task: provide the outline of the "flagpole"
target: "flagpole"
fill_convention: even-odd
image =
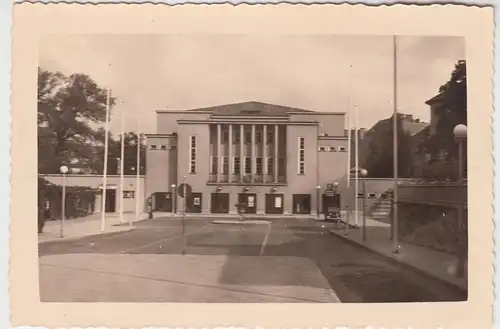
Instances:
[[[355,116],[355,170],[355,223],[356,227],[358,225],[359,209],[358,201],[359,187],[359,133],[358,128],[359,130],[358,123],[358,106],[354,104]]]
[[[109,126],[110,104],[110,95],[111,91],[108,87],[107,92],[106,107],[105,124],[104,157],[103,179],[102,190],[102,195],[101,218],[101,230],[102,234],[105,230],[106,222],[105,214],[106,216],[106,202],[107,180],[108,156],[108,142]]]
[[[350,175],[351,169],[351,123],[350,114],[348,114],[347,117],[347,126],[348,130],[347,135],[348,140],[347,151],[348,158],[347,159],[347,179],[346,186],[348,190],[350,187],[350,179],[351,173]]]
[[[141,122],[141,118],[140,111],[137,111],[137,153],[136,174],[136,221],[140,220],[140,205],[139,201],[140,195],[140,164],[141,164],[140,160],[141,140],[140,136]],[[129,227],[132,228],[132,222],[129,222]]]
[[[347,164],[347,189],[351,188],[350,187],[350,183],[351,173],[350,175],[351,167],[351,116],[350,118],[351,112],[351,73],[352,65],[349,65],[348,76],[348,113],[347,117],[348,135],[348,140],[347,151],[348,155]]]
[[[392,221],[393,227],[392,226],[393,246],[393,252],[399,252],[398,229],[398,160],[398,115],[397,92],[397,39],[395,35],[393,37],[393,48],[394,54],[393,58],[394,62],[393,63],[394,67],[393,71],[394,75],[393,80],[393,104],[394,108],[393,121],[393,217]]]
[[[125,122],[125,112],[122,106],[121,117],[121,145],[120,166],[120,220],[119,218],[120,224],[124,222],[123,218],[124,212],[123,214],[124,208],[124,160],[125,132],[124,134],[125,126],[124,128]]]

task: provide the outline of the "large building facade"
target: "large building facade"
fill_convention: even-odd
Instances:
[[[316,214],[320,211],[325,190],[334,182],[344,179],[348,167],[348,140],[345,128],[345,113],[329,112],[318,112],[256,102],[247,102],[207,108],[183,111],[157,110],[157,133],[147,135],[147,162],[145,188],[147,197],[156,211],[177,212],[185,210],[190,213],[203,213],[232,214],[237,212],[237,204],[246,204],[246,213],[265,214]],[[186,201],[177,196],[177,188],[183,184],[188,184],[192,190]]]

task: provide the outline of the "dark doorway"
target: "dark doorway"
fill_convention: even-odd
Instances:
[[[309,194],[293,194],[293,213],[296,214],[310,214],[311,212],[311,195]]]
[[[188,195],[187,202],[187,212],[190,213],[201,213],[202,211],[202,193],[192,192],[192,193]]]
[[[112,213],[112,212],[116,212],[116,190],[114,189],[106,189],[106,195],[105,208],[105,212]]]
[[[239,193],[238,198],[238,202],[245,205],[245,213],[255,214],[256,212],[257,207],[256,202],[257,204],[257,195],[254,193]]]
[[[322,195],[322,197],[323,213],[327,213],[331,212],[340,211],[340,194],[333,192],[328,192]]]
[[[229,193],[212,193],[211,196],[211,213],[229,213]]]
[[[155,195],[155,209],[156,211],[167,212],[172,212],[173,208],[172,193],[170,192],[156,192]]]
[[[268,214],[283,214],[284,195],[282,194],[266,194],[265,211]]]

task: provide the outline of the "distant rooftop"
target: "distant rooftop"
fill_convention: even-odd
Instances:
[[[194,111],[199,112],[207,112],[218,115],[284,115],[295,112],[313,113],[314,111],[307,110],[283,106],[253,101],[249,101],[251,102],[246,102],[224,105],[188,110],[188,112]]]

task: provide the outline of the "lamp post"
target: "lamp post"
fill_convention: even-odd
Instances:
[[[466,237],[463,236],[464,216],[465,201],[464,184],[464,166],[465,162],[464,151],[464,147],[467,140],[467,126],[460,124],[453,129],[454,136],[458,146],[458,175],[459,197],[460,197],[457,218],[457,233],[456,242],[458,260],[457,269],[457,277],[463,277],[466,273],[466,260],[465,262],[466,255],[465,251],[466,241]]]
[[[61,211],[60,232],[60,237],[63,238],[64,236],[64,222],[66,214],[65,215],[66,197],[66,173],[67,173],[69,169],[67,166],[64,165],[60,167],[60,171],[62,175],[62,204]]]
[[[338,203],[339,211],[339,217],[340,215],[340,196],[338,192],[337,193],[338,189],[339,183],[336,181],[333,182],[333,187],[334,197],[337,203]]]
[[[362,226],[363,224],[362,233],[362,237],[364,244],[366,241],[366,177],[368,173],[366,169],[360,169],[360,174],[362,178],[363,192],[362,207],[363,211],[362,218]]]
[[[172,193],[172,215],[173,217],[176,211],[176,186],[177,185],[173,184],[171,186]]]
[[[317,200],[316,204],[317,210],[317,218],[319,218],[320,214],[320,193],[321,187],[322,186],[318,185],[316,187],[316,193],[317,191],[316,196]]]

